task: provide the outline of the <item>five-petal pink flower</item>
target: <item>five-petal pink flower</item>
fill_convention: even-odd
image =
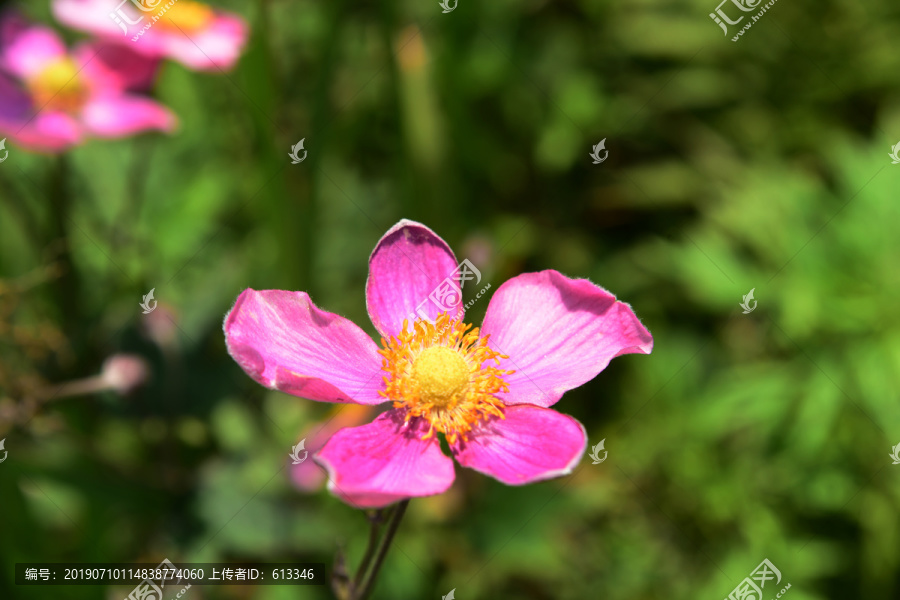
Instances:
[[[248,37],[248,26],[240,16],[189,0],[140,0],[136,2],[116,0],[53,0],[54,17],[65,25],[94,35],[101,39],[125,45],[148,57],[173,59],[194,70],[228,70],[232,68],[242,52]],[[119,11],[125,16],[125,20],[118,18],[118,24],[110,15]]]
[[[7,13],[0,20],[0,137],[7,137],[25,148],[56,153],[79,143],[86,137],[118,138],[149,130],[172,131],[177,121],[169,110],[149,98],[133,92],[148,86],[155,72],[156,62],[129,52],[110,52],[109,48],[96,42],[83,44],[70,53],[54,31],[46,27],[29,23],[14,13]]]
[[[370,257],[366,297],[369,316],[382,338],[382,350],[357,324],[316,307],[305,292],[244,290],[225,319],[224,330],[229,353],[254,380],[267,387],[316,401],[376,405],[390,400],[394,405],[367,425],[339,429],[313,458],[328,472],[330,490],[343,500],[358,507],[379,507],[407,498],[446,492],[455,478],[453,460],[442,452],[437,433],[444,433],[456,462],[514,486],[569,474],[580,460],[587,445],[585,429],[577,420],[549,408],[567,391],[592,380],[616,355],[651,352],[653,339],[629,306],[586,279],[572,279],[552,270],[519,275],[503,283],[492,296],[480,333],[449,317],[437,304],[423,301],[457,272],[457,261],[449,245],[424,225],[403,219],[381,238]],[[428,318],[409,321],[415,313]]]

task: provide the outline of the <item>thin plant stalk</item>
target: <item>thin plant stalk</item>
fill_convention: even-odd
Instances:
[[[370,529],[369,538],[366,550],[358,568],[358,571],[354,579],[353,584],[353,589],[359,589],[363,579],[368,569],[375,552],[377,545],[379,532],[386,516],[390,515],[393,508],[385,510],[377,510],[370,518]]]
[[[376,579],[389,549],[394,536],[404,515],[409,502],[408,499],[399,503],[393,510],[388,518],[388,522],[386,526],[386,530],[374,555],[374,562],[370,570],[363,578],[361,587],[354,585],[352,593],[352,600],[364,600],[368,597],[372,590]]]

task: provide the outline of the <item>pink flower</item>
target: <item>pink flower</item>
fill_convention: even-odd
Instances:
[[[40,151],[57,152],[79,143],[87,136],[114,138],[126,136],[150,129],[169,131],[175,127],[175,118],[167,109],[148,98],[129,92],[149,86],[156,64],[132,53],[121,52],[111,53],[103,44],[91,43],[82,45],[70,54],[54,30],[27,22],[11,12],[0,18],[0,137],[8,136],[19,145]]]
[[[187,0],[108,0],[54,0],[52,7],[55,17],[65,25],[129,47],[148,57],[173,59],[192,69],[201,70],[228,70],[235,64],[247,41],[248,27],[242,18],[234,14],[216,10],[205,4]]]
[[[430,301],[422,302],[457,271],[457,261],[448,245],[424,225],[403,219],[383,236],[370,257],[366,293],[369,316],[382,337],[380,348],[361,328],[344,318],[317,308],[305,292],[244,290],[226,318],[224,328],[229,353],[254,380],[269,388],[318,401],[370,405],[391,401],[393,407],[365,426],[343,428],[335,434],[313,458],[329,472],[329,489],[346,502],[362,507],[380,507],[405,498],[438,494],[448,490],[454,479],[453,460],[442,453],[437,433],[443,433],[457,462],[513,486],[569,474],[582,457],[587,441],[583,426],[571,417],[549,409],[566,392],[594,378],[616,355],[651,352],[653,339],[628,306],[588,280],[570,279],[553,270],[518,275],[501,285],[492,296],[481,330],[451,317]],[[409,318],[418,311],[428,319]]]

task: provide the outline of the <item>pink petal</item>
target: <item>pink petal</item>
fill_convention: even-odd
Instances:
[[[50,28],[31,24],[12,12],[4,16],[0,24],[0,39],[3,43],[0,47],[0,67],[21,78],[29,78],[41,72],[48,64],[65,57],[67,53],[65,45],[58,35]]]
[[[404,411],[390,410],[364,426],[344,429],[335,434],[314,458],[329,474],[329,490],[345,502],[361,508],[381,507],[403,499],[443,493],[451,486],[455,477],[453,461],[442,453],[437,438],[433,437],[426,441],[419,439],[428,428],[422,419],[414,419],[404,427]]]
[[[130,47],[113,42],[91,42],[79,46],[73,53],[78,63],[84,66],[80,75],[86,80],[93,90],[102,92],[131,90],[142,91],[149,89],[155,78],[160,63],[159,59],[150,58],[133,51]]]
[[[167,109],[154,101],[144,97],[125,95],[117,96],[95,96],[82,108],[82,120],[93,135],[100,137],[122,137],[148,130],[173,131],[177,122],[173,114]]]
[[[297,438],[305,440],[305,449],[312,455],[322,448],[329,439],[338,431],[346,427],[354,427],[370,420],[377,408],[370,406],[351,404],[344,404],[335,407],[323,421],[310,424]],[[318,489],[326,481],[326,473],[319,465],[312,460],[307,460],[299,464],[290,464],[291,478],[295,485],[302,490],[309,491]]]
[[[115,13],[119,8],[120,0],[53,0],[51,7],[54,17],[61,23],[71,28],[87,32],[101,37],[126,40],[129,33],[133,35],[142,25],[146,23],[146,19],[137,25],[125,25],[130,31],[124,33],[119,25],[110,17],[110,13]],[[126,2],[121,9],[132,21],[145,14],[134,8],[131,2]]]
[[[447,289],[454,285],[459,289],[458,275],[454,276],[457,266],[456,258],[448,245],[431,230],[422,224],[404,219],[392,227],[379,241],[369,258],[369,274],[366,289],[368,311],[374,325],[384,337],[395,336],[402,330],[404,319],[409,319],[411,324],[418,311],[433,321],[440,312],[463,313],[458,296],[439,298],[440,288]],[[438,292],[429,299],[429,295]]]
[[[83,138],[83,130],[80,124],[65,112],[44,111],[29,119],[28,115],[16,120],[8,120],[0,116],[0,139],[8,136],[9,140],[22,148],[41,152],[56,153],[64,151],[81,142]],[[3,100],[0,100],[0,113],[3,112]]]
[[[555,404],[564,393],[594,378],[616,356],[631,353],[649,354],[653,344],[652,336],[636,317],[629,305],[616,300],[612,294],[587,280],[567,278],[555,270],[518,275],[501,285],[490,301],[481,332],[490,335],[489,346],[511,358],[501,361],[500,368],[516,370],[515,374],[505,377],[510,392],[497,394],[506,404],[530,404],[546,407]]]
[[[146,41],[148,45],[157,44],[161,54],[178,61],[190,68],[198,70],[230,70],[240,56],[246,43],[248,35],[248,28],[245,21],[236,15],[217,11],[215,16],[209,26],[200,31],[184,33],[179,32],[148,30],[136,44],[140,44]]]
[[[386,401],[377,393],[382,387],[382,358],[377,351],[377,345],[356,325],[343,317],[317,308],[304,292],[245,289],[224,321],[224,329],[229,353],[248,375],[264,386],[309,399],[327,402],[348,402],[373,405]]]
[[[587,445],[587,434],[580,422],[573,418],[550,409],[526,405],[507,406],[504,419],[494,418],[470,435],[468,441],[458,441],[451,447],[455,457],[461,465],[491,476],[508,485],[520,485],[570,474],[582,457]]]

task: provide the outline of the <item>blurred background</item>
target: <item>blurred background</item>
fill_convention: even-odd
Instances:
[[[887,155],[900,138],[900,6],[889,0],[780,0],[735,43],[709,17],[717,1],[463,0],[446,15],[436,1],[220,1],[217,6],[242,15],[250,25],[249,42],[233,71],[194,72],[171,60],[163,64],[151,94],[180,118],[176,132],[88,142],[59,155],[34,154],[7,141],[8,159],[0,167],[0,432],[9,458],[0,464],[0,596],[7,598],[119,599],[129,588],[13,586],[14,562],[332,561],[339,544],[355,568],[366,542],[366,517],[291,471],[289,449],[333,412],[331,407],[262,389],[227,355],[220,324],[243,288],[307,290],[318,306],[350,318],[374,335],[363,300],[368,256],[380,236],[401,217],[424,222],[479,268],[492,290],[517,273],[551,268],[601,284],[631,306],[656,338],[651,356],[625,355],[554,407],[583,421],[592,445],[604,440],[609,459],[596,466],[586,457],[572,476],[516,489],[462,468],[448,494],[412,501],[373,595],[376,599],[439,598],[454,587],[459,599],[719,600],[767,557],[781,572],[788,600],[900,597],[900,470],[888,455],[900,439],[900,333],[896,311],[900,170]],[[331,599],[329,587],[192,587],[190,599]],[[71,43],[87,37],[56,22],[46,1],[19,4],[27,17],[52,26]],[[287,153],[302,138],[309,157],[294,166]],[[592,165],[591,147],[604,139],[609,159]],[[151,288],[159,307],[144,315],[139,304]],[[745,315],[739,304],[752,288],[759,307]],[[481,298],[468,313],[479,324],[489,302]]]

